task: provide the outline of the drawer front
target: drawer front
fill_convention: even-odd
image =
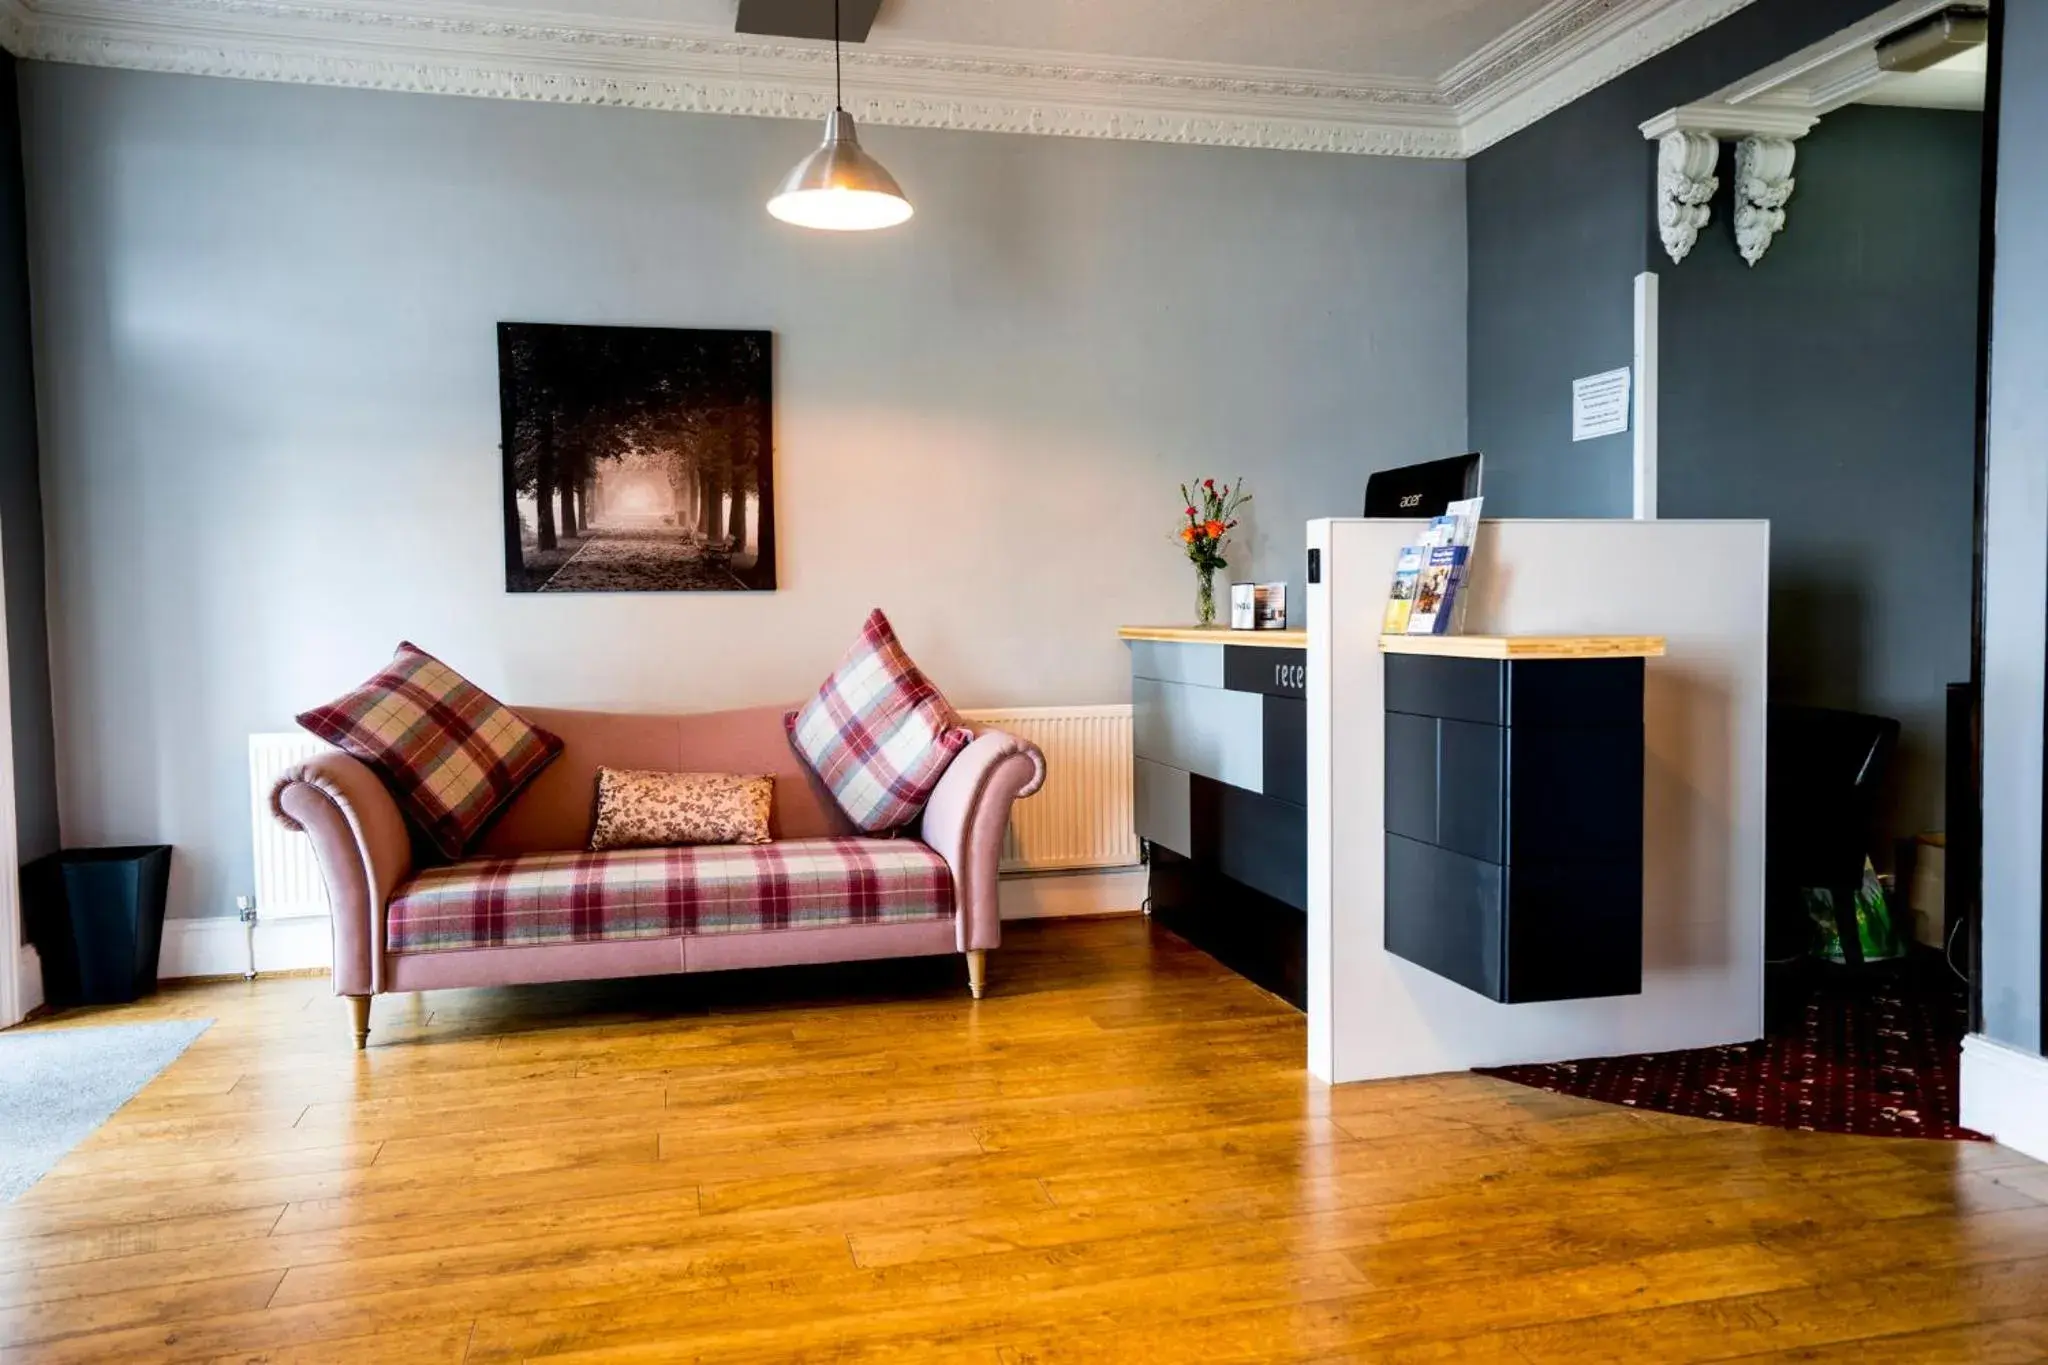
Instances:
[[[1489,862],[1502,862],[1505,854],[1504,763],[1508,731],[1494,726],[1389,711],[1385,718],[1385,824],[1387,831]]]
[[[1510,1004],[1639,994],[1641,990],[1643,928],[1641,867],[1580,859],[1567,862],[1523,862],[1508,870],[1506,971],[1501,999]]]
[[[1137,758],[1134,762],[1134,810],[1136,831],[1139,837],[1186,857],[1192,856],[1193,848],[1190,831],[1189,804],[1191,776],[1186,771]]]
[[[1512,823],[1505,860],[1592,859],[1641,866],[1644,831],[1643,803],[1644,771],[1643,731],[1639,728],[1557,728],[1517,724],[1506,732],[1508,787]]]
[[[1505,723],[1518,726],[1641,728],[1643,713],[1644,660],[1639,658],[1565,660],[1525,660],[1506,664]]]
[[[1263,698],[1263,793],[1273,798],[1300,806],[1306,806],[1306,702],[1268,695]]]
[[[1392,711],[1493,725],[1505,723],[1505,665],[1497,661],[1416,655],[1390,654],[1385,656],[1385,708]]]
[[[1132,687],[1135,756],[1255,791],[1261,790],[1263,780],[1263,698],[1252,694],[1136,678]]]
[[[1504,765],[1506,737],[1513,733],[1494,726],[1444,719],[1435,721],[1438,730],[1437,835],[1434,842],[1449,850],[1490,863],[1504,862]]]
[[[1385,717],[1385,828],[1391,833],[1426,843],[1437,842],[1437,719],[1388,711]]]
[[[1384,941],[1387,951],[1497,1001],[1504,998],[1504,869],[1433,846],[1390,834],[1386,836]]]
[[[1298,699],[1305,698],[1306,650],[1233,645],[1223,646],[1224,686],[1232,690],[1259,693],[1264,695]]]
[[[1129,643],[1132,677],[1218,688],[1224,685],[1224,646],[1217,644],[1198,644],[1135,640]]]
[[[1307,909],[1306,809],[1246,790],[1197,777],[1191,782],[1190,821],[1195,861],[1299,911]]]

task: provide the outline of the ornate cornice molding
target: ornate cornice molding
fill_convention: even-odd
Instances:
[[[866,47],[847,51],[854,114],[873,124],[1431,158],[1466,156],[1738,8],[1750,0],[1553,0],[1542,11],[1435,83],[1406,83],[1190,63],[1147,63],[929,45]],[[516,22],[454,0],[0,0],[0,45],[31,59],[187,74],[400,91],[804,119],[821,118],[831,104],[828,48],[676,26],[611,28],[538,16]]]

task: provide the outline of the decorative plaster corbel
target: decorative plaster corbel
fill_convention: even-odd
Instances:
[[[1786,221],[1785,206],[1796,186],[1791,174],[1795,159],[1795,143],[1790,139],[1749,135],[1736,145],[1733,223],[1740,255],[1754,268]]]
[[[1710,200],[1718,188],[1719,141],[1711,134],[1675,129],[1659,136],[1657,193],[1659,231],[1665,249],[1674,263],[1684,260],[1710,218]]]

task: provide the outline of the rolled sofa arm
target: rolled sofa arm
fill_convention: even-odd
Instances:
[[[330,905],[334,952],[333,984],[336,995],[364,996],[382,990],[385,907],[393,889],[413,871],[411,841],[397,804],[374,772],[358,760],[339,752],[325,753],[287,771],[271,790],[271,809],[282,825],[309,834],[326,883]]]
[[[998,869],[1012,802],[1037,792],[1045,777],[1045,760],[1037,747],[1007,732],[984,729],[950,764],[924,810],[923,840],[943,857],[953,873],[958,909],[959,946],[962,951],[980,951],[1000,944]]]

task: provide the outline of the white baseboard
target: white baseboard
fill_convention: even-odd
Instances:
[[[1061,873],[1004,876],[999,887],[1001,919],[1012,920],[1134,913],[1141,909],[1148,889],[1147,869],[1141,867]]]
[[[39,952],[32,945],[21,944],[18,951],[16,967],[18,987],[17,1000],[22,1014],[26,1016],[42,1006],[45,1000]]]
[[[199,919],[171,919],[165,925],[159,961],[159,978],[165,980],[200,977],[241,976],[248,968],[248,952],[244,926],[234,916]],[[332,946],[329,917],[323,914],[260,919],[255,936],[257,970],[273,972],[331,968]]]
[[[1960,1085],[1960,1123],[2038,1160],[2048,1161],[2048,1059],[1972,1033],[1963,1040]]]

